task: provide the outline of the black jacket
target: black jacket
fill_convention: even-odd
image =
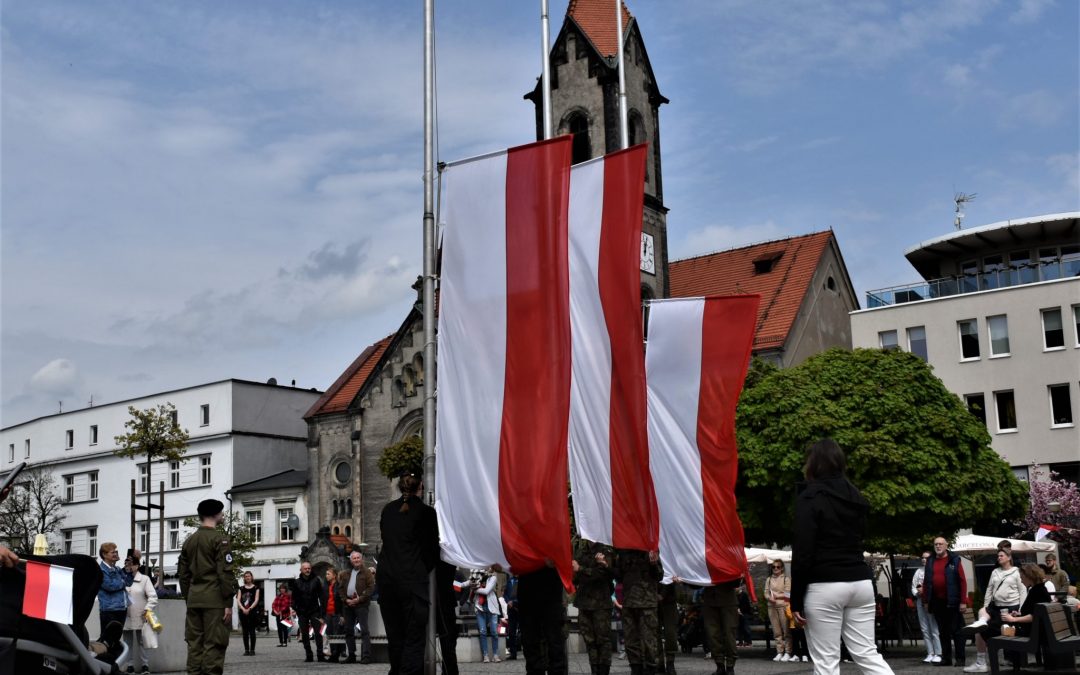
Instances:
[[[402,513],[403,499],[394,500],[385,506],[380,516],[380,527],[382,543],[376,574],[378,585],[392,584],[426,586],[429,574],[439,560],[439,540],[437,519],[435,510],[413,495],[407,499],[408,509]],[[422,593],[426,599],[428,593],[425,589]]]
[[[807,585],[817,582],[846,582],[872,579],[872,571],[864,560],[864,539],[870,504],[844,476],[813,481],[806,484],[796,499],[791,574],[791,610],[802,612]]]
[[[306,579],[301,576],[291,581],[292,593],[292,606],[298,616],[311,617],[322,617],[327,603],[327,592],[326,587],[320,579],[313,573]]]

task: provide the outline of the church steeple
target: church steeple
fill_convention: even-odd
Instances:
[[[573,159],[575,163],[618,150],[620,145],[618,108],[617,35],[616,19],[611,0],[570,0],[562,27],[551,50],[552,108],[555,134],[574,134]],[[661,167],[659,107],[669,101],[659,91],[637,21],[623,2],[624,57],[630,145],[648,142],[649,150],[646,173],[642,279],[643,295],[662,298],[668,296],[667,267],[666,209],[663,204],[663,187]],[[543,137],[542,103],[538,80],[536,87],[524,97],[535,103],[537,138]],[[647,247],[653,249],[651,266],[644,251]]]

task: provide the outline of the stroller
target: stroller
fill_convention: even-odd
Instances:
[[[22,612],[26,575],[23,569],[0,568],[0,675],[48,673],[66,673],[74,675],[107,675],[120,672],[117,664],[124,664],[129,655],[122,639],[123,624],[115,622],[103,628],[103,643],[91,643],[84,624],[92,611],[102,575],[96,559],[85,555],[29,556],[25,559],[73,568],[73,624],[66,625],[25,616]]]

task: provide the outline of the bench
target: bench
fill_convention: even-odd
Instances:
[[[998,636],[990,637],[987,641],[991,673],[998,674],[1000,671],[999,650],[1036,654],[1039,650],[1040,644],[1040,627],[1043,619],[1038,611],[1033,614],[1028,636]]]
[[[1067,671],[1075,671],[1075,661],[1076,655],[1080,650],[1080,638],[1065,606],[1059,603],[1040,603],[1036,608],[1037,615],[1041,614],[1040,621],[1045,642],[1043,647],[1044,653],[1044,660],[1049,664],[1062,660],[1047,657],[1064,657]]]

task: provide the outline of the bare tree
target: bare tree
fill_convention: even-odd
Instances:
[[[40,466],[26,468],[7,497],[0,505],[0,540],[6,541],[9,547],[21,555],[33,553],[34,541],[37,534],[53,535],[57,533],[66,517],[55,479],[50,471]]]

